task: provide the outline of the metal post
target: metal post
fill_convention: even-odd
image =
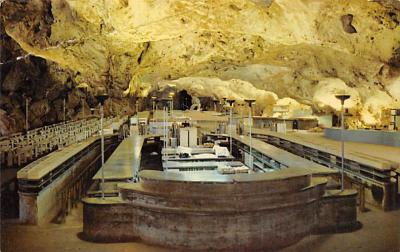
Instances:
[[[344,102],[342,102],[341,109],[341,189],[343,192],[344,188]]]
[[[163,155],[165,158],[165,150],[166,152],[165,147],[166,149],[165,142],[165,108],[163,105],[163,128],[162,126],[163,132],[163,142],[164,140],[163,145],[164,151]]]
[[[28,119],[29,115],[29,102],[28,98],[25,98],[26,105],[25,108],[25,125],[27,133],[29,129],[29,123]]]
[[[252,119],[251,121],[252,117],[252,108],[250,104],[249,110],[250,108],[249,115],[249,127],[250,125],[249,132],[249,147],[250,151],[249,149],[250,155],[250,168],[253,169],[253,164],[252,147]]]
[[[168,129],[168,104],[165,109],[166,109],[166,122],[165,126],[166,130],[166,148],[168,145],[168,134],[169,136],[168,132],[169,134]]]
[[[166,148],[166,125],[165,106],[163,106],[163,131],[164,145],[164,149]],[[167,150],[164,150],[164,155],[165,155],[165,151]]]
[[[225,108],[227,98],[225,97],[221,99],[223,99],[223,105],[222,106],[225,117],[226,115],[226,106]]]
[[[214,126],[215,130],[215,134],[218,134],[219,130],[219,124],[217,120],[215,120]]]
[[[256,101],[252,99],[245,99],[245,102],[248,103],[249,107],[249,119],[248,117],[249,125],[249,143],[250,163],[250,168],[253,169],[253,164],[252,147],[252,104]]]
[[[169,95],[170,108],[168,109],[170,109],[171,119],[173,116],[173,105],[174,99],[173,101],[174,96],[174,92],[170,92]]]
[[[341,101],[341,189],[343,192],[344,188],[344,104],[345,100],[349,99],[350,97],[350,95],[346,94],[339,94],[334,96]]]
[[[214,112],[217,112],[217,105],[218,101],[217,99],[213,99],[214,107]],[[218,133],[218,124],[216,119],[214,125],[215,129],[215,133]]]
[[[82,116],[83,120],[85,117],[84,104],[84,100],[85,99],[81,98],[82,110]]]
[[[156,98],[156,96],[152,96],[151,98],[152,100],[152,104],[153,118],[155,118],[156,103],[157,96]]]
[[[168,142],[167,135],[167,124],[168,108],[168,104],[164,104],[163,108],[164,114],[164,149],[165,161],[167,158],[167,152],[166,154],[167,148],[167,140]]]
[[[229,121],[229,135],[230,149],[230,153],[232,153],[232,115],[233,105],[235,101],[236,100],[231,99],[229,100],[227,100],[227,101],[229,105],[230,118]]]
[[[66,100],[64,97],[63,102],[63,120],[65,123],[66,119]]]
[[[229,130],[230,146],[230,152],[232,155],[232,104],[230,107],[230,115]]]
[[[104,185],[105,181],[104,174],[104,138],[103,121],[104,113],[103,109],[103,105],[100,105],[100,112],[101,116],[100,120],[101,136],[101,170],[102,180],[101,189],[102,197],[103,201],[105,199],[104,192]]]

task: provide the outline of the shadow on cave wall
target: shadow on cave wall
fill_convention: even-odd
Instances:
[[[25,130],[25,106],[27,99],[29,102],[29,110],[28,114],[29,128],[31,129],[63,121],[63,99],[66,98],[66,120],[82,118],[82,104],[86,113],[85,117],[96,116],[99,112],[91,113],[88,110],[97,106],[97,102],[92,92],[87,92],[77,89],[76,77],[81,74],[60,68],[56,63],[31,55],[17,60],[17,58],[27,54],[14,40],[5,33],[1,19],[0,24],[0,34],[1,38],[0,51],[0,60],[3,64],[0,65],[0,135],[7,135]],[[117,96],[113,93],[122,93],[112,89],[108,91],[111,98],[105,103],[105,116],[120,114],[133,114],[135,101],[134,97],[125,97]]]
[[[0,135],[6,135],[14,132],[23,131],[25,126],[25,103],[27,98],[29,101],[29,122],[30,128],[34,128],[58,122],[62,120],[62,109],[63,107],[62,94],[73,86],[72,73],[67,72],[57,68],[55,64],[31,55],[24,57],[27,53],[10,37],[6,34],[3,24],[3,20],[0,20],[0,37],[1,35],[0,54],[0,86]],[[77,105],[69,102],[67,106],[68,110]],[[67,116],[71,118],[74,112]]]

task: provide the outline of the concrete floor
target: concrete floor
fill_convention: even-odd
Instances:
[[[148,245],[139,242],[131,243],[103,243],[103,244],[87,242],[80,239],[79,236],[82,229],[82,205],[73,210],[66,220],[65,224],[48,224],[44,226],[32,226],[20,225],[12,221],[8,220],[2,223],[1,228],[1,252],[16,251],[44,252],[51,251],[83,251],[87,252],[118,251],[118,252],[129,251],[147,252],[176,251]],[[371,209],[371,211],[359,214],[359,220],[364,226],[360,229],[350,233],[318,235],[311,235],[305,238],[300,242],[290,247],[280,250],[285,252],[302,251],[338,251],[399,252],[400,250],[400,210],[386,212],[376,209]]]

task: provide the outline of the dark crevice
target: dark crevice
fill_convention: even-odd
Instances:
[[[341,19],[344,31],[348,33],[357,33],[357,32],[356,28],[352,25],[353,17],[353,15],[351,14],[346,14],[341,17]]]
[[[150,42],[145,42],[144,45],[145,48],[142,51],[140,55],[137,60],[138,64],[141,64],[142,61],[146,52],[147,52],[150,47]]]
[[[389,65],[396,68],[400,68],[400,47],[398,47],[395,51],[394,49],[393,55],[389,60]]]

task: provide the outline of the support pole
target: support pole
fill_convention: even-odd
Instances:
[[[168,144],[167,145],[168,141],[168,102],[164,101],[163,109],[164,113],[164,150],[165,160],[167,160],[167,156],[168,156],[167,152],[166,152]]]
[[[104,106],[105,100],[107,100],[109,96],[108,96],[107,92],[106,94],[104,89],[103,92],[97,95],[96,98],[98,101],[100,105],[100,125],[101,145],[101,192],[103,201],[105,199],[104,186],[105,182],[104,173],[104,158],[105,160],[104,153],[104,127],[103,123],[104,117]]]
[[[253,164],[252,147],[252,108],[250,105],[249,118],[249,144],[250,160],[250,168],[253,169]]]
[[[165,160],[167,160],[167,156],[166,149],[168,145],[167,143],[168,139],[168,111],[170,104],[168,103],[172,100],[171,99],[165,98],[163,99],[162,100],[164,115],[164,140],[165,156]]]
[[[230,117],[229,130],[230,146],[230,152],[232,155],[232,105],[230,108]]]
[[[166,108],[167,107],[163,106],[163,115],[164,119],[163,117],[164,121],[163,119],[164,123],[163,131],[164,139],[164,149],[166,149]],[[165,156],[165,151],[164,154]]]
[[[63,102],[63,120],[65,123],[66,119],[66,100],[64,97]]]
[[[230,149],[230,153],[232,153],[232,120],[233,122],[232,117],[232,115],[233,105],[235,101],[235,100],[230,99],[232,100],[227,100],[227,101],[229,104],[230,111],[229,128],[229,135]]]
[[[25,122],[26,132],[28,132],[29,128],[29,120],[28,122],[29,114],[29,99],[27,98],[25,98]]]
[[[81,99],[81,102],[82,106],[81,104],[82,108],[82,119],[86,118],[85,117],[84,104],[84,99]]]
[[[101,189],[102,197],[103,201],[105,199],[104,190],[104,185],[105,181],[104,174],[104,136],[103,121],[104,113],[103,106],[101,103],[100,108],[100,112],[101,116],[100,120],[101,136],[101,168],[102,182]]]
[[[217,110],[217,103],[220,102],[216,99],[213,99],[214,107],[214,111],[216,114]],[[218,127],[217,121],[216,119],[214,125],[215,129],[215,133],[218,133],[218,129],[217,131]]]
[[[168,129],[168,106],[166,106],[166,121],[165,125],[166,131],[166,148],[168,145],[168,134],[169,136],[168,132],[169,134]]]
[[[175,93],[174,92],[170,92],[169,94],[170,110],[171,118],[173,118],[173,107],[174,97]]]
[[[344,94],[339,94],[334,96],[341,101],[341,189],[343,192],[344,188],[344,104],[345,100],[346,100],[350,98],[350,95]]]
[[[343,192],[344,188],[344,101],[341,106],[341,189]]]
[[[165,134],[166,136],[165,131],[165,123],[166,125],[165,120],[166,122],[165,115],[165,106],[163,106],[163,137],[164,143],[163,141],[164,155],[163,153],[164,159],[166,155],[165,151],[166,153],[166,141],[165,137],[166,139]]]
[[[248,103],[249,109],[249,119],[248,117],[249,123],[249,146],[250,160],[249,165],[250,163],[250,168],[253,169],[253,164],[252,147],[252,104],[256,101],[252,99],[246,99],[245,102]]]
[[[155,96],[153,96],[151,97],[152,101],[152,117],[154,121],[156,115],[156,113],[155,115],[156,109],[156,103],[157,97]]]

